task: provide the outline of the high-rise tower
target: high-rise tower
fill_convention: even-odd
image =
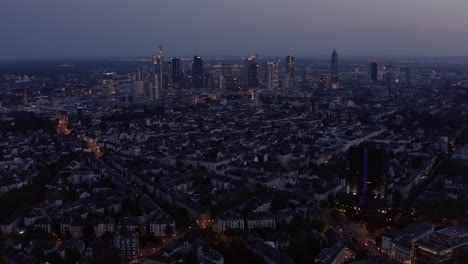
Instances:
[[[108,96],[114,93],[114,72],[103,72],[101,73],[102,79],[102,81],[104,92],[105,95]],[[26,98],[27,100],[27,97],[25,97]],[[26,92],[25,95],[26,96]]]
[[[257,60],[257,56],[256,54],[246,59],[245,60],[246,81],[246,86],[250,88],[253,87],[258,87],[259,83],[258,72],[258,68],[259,66]]]
[[[291,55],[288,55],[286,58],[285,78],[285,83],[287,87],[285,88],[294,89],[295,68],[295,57]]]
[[[173,83],[177,83],[181,78],[182,77],[180,64],[181,60],[178,58],[173,58],[171,61],[171,79]]]
[[[192,78],[193,88],[197,89],[205,87],[204,86],[204,64],[202,59],[198,56],[194,56],[192,67]]]
[[[332,54],[331,67],[331,88],[334,89],[338,89],[339,87],[339,79],[338,60],[338,54],[336,51],[336,49],[334,49]]]
[[[228,90],[235,90],[234,75],[233,77],[232,66],[231,64],[223,64],[222,67],[222,73],[221,71],[223,82],[224,82],[223,87]]]
[[[153,56],[153,80],[154,80],[151,88],[150,89],[150,97],[153,99],[159,99],[159,89],[163,87],[164,87],[163,82],[164,81],[163,68],[164,63],[162,46],[159,46],[158,52],[158,56]],[[159,75],[158,73],[159,70]]]
[[[266,69],[266,85],[268,90],[273,91],[277,90],[279,86],[279,68],[278,61],[274,62],[267,62],[265,67]]]
[[[140,66],[137,73],[136,80],[137,81],[143,81],[143,68]]]
[[[133,87],[132,94],[134,97],[138,97],[144,95],[144,89],[143,72],[143,68],[141,67],[139,67],[135,80],[133,83]]]

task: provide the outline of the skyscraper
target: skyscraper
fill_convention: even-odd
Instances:
[[[181,72],[180,61],[182,61],[178,58],[173,58],[171,61],[171,79],[173,83],[177,83],[181,78]]]
[[[102,82],[104,91],[104,94],[107,96],[114,93],[114,72],[104,72],[102,73],[101,74],[102,78]]]
[[[223,64],[222,67],[222,71],[221,73],[223,82],[224,82],[222,86],[226,89],[229,90],[233,90],[235,89],[234,78],[232,70],[232,65],[230,64]]]
[[[336,51],[336,49],[335,48],[332,54],[331,67],[331,88],[334,89],[338,89],[339,87],[339,79],[338,60],[338,54]]]
[[[144,83],[143,78],[144,80],[143,73],[143,68],[141,67],[140,66],[136,75],[135,81],[133,83],[132,90],[132,94],[135,98],[140,96],[144,95]]]
[[[258,87],[259,83],[258,74],[258,68],[259,66],[257,60],[257,56],[256,54],[246,59],[245,60],[246,81],[246,85],[250,88],[254,87]]]
[[[165,86],[163,84],[164,79],[163,70],[164,60],[162,55],[163,51],[161,46],[159,46],[158,52],[158,56],[153,56],[153,82],[151,86],[150,84],[150,95],[151,99],[159,99],[159,89]],[[158,73],[159,70],[159,75]]]
[[[143,68],[140,66],[138,70],[137,76],[136,77],[136,81],[143,81]]]
[[[293,55],[288,55],[286,58],[286,66],[285,71],[286,75],[285,76],[286,80],[285,83],[287,87],[285,88],[294,89],[295,68],[295,57],[291,56]]]
[[[203,60],[198,56],[194,56],[192,67],[192,78],[193,88],[197,89],[205,87],[204,86],[204,67]]]
[[[369,79],[373,81],[377,81],[378,71],[378,66],[377,61],[373,60],[370,62],[369,73]]]
[[[149,95],[149,99],[152,100],[158,100],[160,95],[159,92],[160,89],[159,84],[160,86],[159,79],[160,74],[153,74],[151,79],[150,77],[150,82],[148,83]]]
[[[274,91],[278,89],[279,85],[279,68],[278,61],[274,62],[267,62],[265,67],[266,69],[266,81],[267,89],[271,91]]]

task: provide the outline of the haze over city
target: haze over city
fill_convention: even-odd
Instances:
[[[468,18],[466,14],[468,2],[464,0],[398,0],[386,1],[364,0],[293,0],[289,1],[271,0],[251,0],[221,1],[217,0],[175,1],[143,0],[134,1],[122,0],[86,0],[74,1],[52,0],[9,0],[0,2],[0,31],[2,35],[2,43],[0,47],[0,60],[99,57],[120,57],[143,56],[154,51],[159,43],[167,48],[167,56],[189,56],[196,54],[207,56],[239,56],[256,52],[264,56],[274,56],[278,54],[293,53],[299,57],[328,56],[330,48],[337,48],[345,56],[468,56]]]

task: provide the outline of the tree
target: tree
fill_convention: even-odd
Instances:
[[[78,200],[78,194],[76,192],[75,188],[70,184],[69,184],[66,189],[64,197],[65,202],[72,202]]]
[[[348,137],[352,136],[353,135],[353,131],[350,129],[346,131],[344,135]]]
[[[142,215],[142,211],[139,207],[137,201],[133,200],[135,199],[128,198],[124,198],[122,201],[122,212],[125,214],[129,214],[135,216],[140,216]]]
[[[403,201],[403,197],[401,192],[399,191],[395,191],[393,194],[393,203],[396,207],[397,206],[401,205]]]
[[[42,262],[44,262],[46,259],[45,255],[43,250],[37,247],[34,247],[31,252],[31,255]]]
[[[65,254],[65,263],[70,264],[74,264],[78,262],[81,256],[81,255],[78,249],[74,248],[68,248],[70,249],[66,249]]]
[[[322,233],[324,232],[326,227],[326,223],[322,220],[316,220],[311,223],[311,227],[318,231]]]
[[[86,224],[84,227],[83,232],[84,240],[87,241],[91,241],[95,239],[96,237],[95,233],[94,226],[90,224]]]
[[[174,229],[173,226],[169,225],[166,225],[164,231],[164,232],[166,236],[167,237],[173,236],[171,235],[174,233]]]
[[[102,256],[101,256],[91,261],[92,264],[111,263],[124,263],[124,260],[122,256],[115,254],[107,254]]]
[[[113,239],[113,234],[111,232],[107,231],[106,232],[105,231],[101,237],[102,239],[107,240],[108,240],[108,241]]]
[[[4,247],[5,237],[1,229],[0,230],[0,248],[3,248]]]
[[[59,253],[54,251],[50,253],[47,256],[47,261],[52,264],[58,264],[63,263],[63,262],[61,258]]]
[[[106,130],[108,126],[108,124],[104,122],[101,121],[99,125],[99,128],[102,130]]]
[[[326,127],[324,128],[328,127],[329,123],[330,122],[326,119],[323,119],[322,122],[323,127]]]
[[[289,206],[289,202],[287,196],[279,192],[277,192],[271,203],[271,210],[274,211],[280,210],[288,207]]]
[[[53,218],[51,221],[51,232],[55,234],[59,237],[63,236],[62,235],[60,227],[60,220],[57,218]]]
[[[141,237],[140,241],[142,245],[144,245],[148,246],[148,245],[152,246],[156,246],[161,244],[162,242],[161,238],[155,236],[155,235],[151,233],[146,235],[145,235]]]

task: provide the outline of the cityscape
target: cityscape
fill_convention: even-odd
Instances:
[[[200,48],[196,42],[174,32],[174,40],[195,46],[190,52],[161,37],[150,43],[151,51],[122,48],[121,53],[86,57],[53,54],[55,48],[25,54],[38,57],[28,59],[16,54],[22,48],[0,50],[0,263],[15,264],[112,263],[153,264],[197,263],[203,264],[256,263],[281,264],[297,263],[334,264],[468,264],[468,56],[461,55],[398,55],[381,53],[359,54],[353,46],[340,43],[322,50],[317,46],[309,56],[303,52],[267,50],[263,46],[251,45],[259,52],[245,52],[241,45],[224,56],[206,51],[216,45]],[[179,18],[188,26],[195,18]],[[101,40],[89,39],[89,47],[96,45]],[[174,3],[180,8],[193,4]]]

